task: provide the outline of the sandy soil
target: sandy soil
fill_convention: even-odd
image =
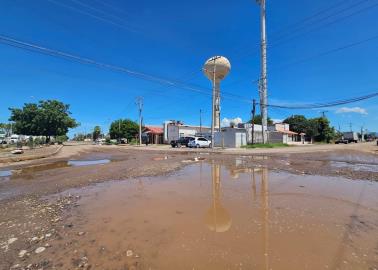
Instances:
[[[216,150],[215,154],[207,150],[172,149],[167,147],[128,147],[83,145],[79,146],[65,146],[57,155],[47,158],[0,165],[2,170],[12,170],[13,176],[0,178],[0,254],[0,269],[143,269],[149,269],[146,265],[154,265],[153,261],[148,260],[141,264],[137,257],[131,255],[124,265],[116,264],[112,267],[100,267],[88,259],[88,254],[82,252],[80,241],[88,228],[83,226],[83,231],[74,230],[78,224],[85,223],[81,218],[88,217],[88,227],[93,224],[87,212],[81,217],[82,194],[77,189],[115,180],[134,179],[138,177],[152,177],[160,175],[173,175],[181,168],[187,165],[196,164],[202,160],[208,164],[215,162],[227,169],[232,177],[250,172],[251,168],[269,168],[270,171],[279,173],[285,171],[295,176],[318,175],[369,182],[378,180],[378,156],[374,144],[345,145],[326,145],[260,150]],[[76,167],[67,166],[68,159],[75,160],[110,159],[112,162],[103,165]],[[367,265],[374,269],[376,261],[374,255],[369,255],[370,260]],[[372,220],[372,229],[376,232],[376,220]],[[226,269],[240,269],[229,265]],[[122,256],[128,257],[126,248]],[[62,258],[54,262],[54,256]],[[174,201],[167,201],[168,205],[174,203]],[[163,269],[158,267],[152,267],[151,269]],[[92,237],[87,241],[97,240]],[[66,253],[68,260],[63,260]],[[148,208],[154,205],[147,204]],[[95,256],[92,252],[91,259]],[[168,241],[165,237],[162,241]]]

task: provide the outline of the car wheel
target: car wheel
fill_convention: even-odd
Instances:
[[[208,147],[211,148],[212,146],[211,142]]]
[[[200,145],[198,144],[197,143],[196,148],[200,148]]]
[[[179,142],[177,145],[177,148],[180,148],[181,146],[181,144]]]

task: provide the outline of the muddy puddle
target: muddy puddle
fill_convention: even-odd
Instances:
[[[12,175],[12,171],[10,170],[1,170],[0,173],[0,178],[3,177],[8,177]]]
[[[99,160],[69,160],[67,163],[68,166],[83,166],[100,165],[110,163],[110,160],[108,159],[101,159]]]
[[[12,171],[10,170],[0,170],[0,183],[2,182],[6,182],[10,180],[10,178],[12,175]]]
[[[106,164],[111,162],[111,160],[109,159],[90,159],[86,160],[77,160],[59,161],[55,162],[29,166],[22,168],[13,170],[15,171],[14,175],[19,175],[23,176],[29,174],[33,174],[42,171],[52,170],[61,168],[72,167],[90,166]],[[11,170],[6,170],[3,172],[8,172]],[[1,170],[0,172],[0,178],[1,176]]]
[[[241,161],[236,160],[234,166],[205,161],[191,164],[173,175],[103,183],[90,187],[68,191],[74,195],[80,195],[79,206],[64,222],[72,225],[65,236],[44,253],[60,269],[73,269],[83,260],[95,269],[291,269],[375,269],[378,265],[378,183],[366,181],[354,181],[338,178],[315,176],[301,176],[285,173],[271,172],[262,167],[248,168],[239,166]]]
[[[330,161],[330,166],[336,168],[346,168],[355,171],[375,172],[377,173],[378,171],[378,164],[354,163],[338,161]]]

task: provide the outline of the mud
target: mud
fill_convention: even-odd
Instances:
[[[97,148],[90,151],[81,152],[61,160],[51,159],[24,165],[15,164],[2,169],[13,172],[0,183],[0,269],[376,269],[378,265],[378,188],[375,156],[359,153],[278,154],[264,155],[214,155],[202,152],[182,153],[159,151],[106,150]],[[68,160],[83,161],[85,166],[68,166]],[[90,164],[104,159],[106,164]]]

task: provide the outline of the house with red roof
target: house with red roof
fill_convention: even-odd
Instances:
[[[164,134],[163,127],[155,126],[145,126],[142,133],[143,140],[145,143],[145,139],[148,138],[148,142],[151,144],[163,144],[163,138]]]

